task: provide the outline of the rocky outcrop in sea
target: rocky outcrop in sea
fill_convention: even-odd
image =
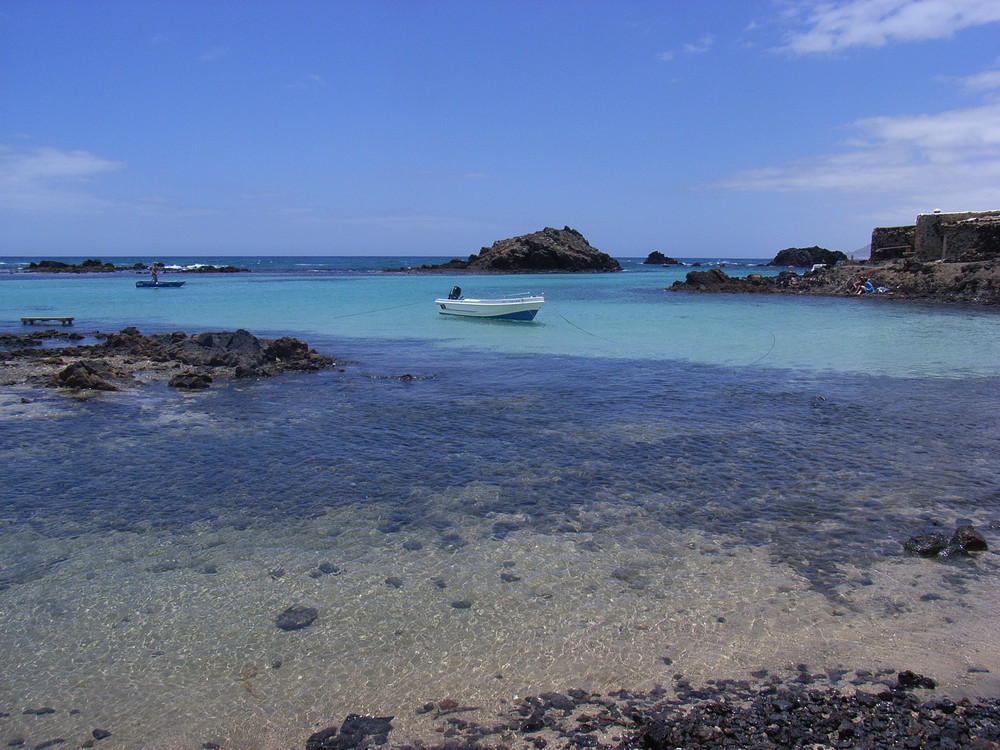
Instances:
[[[66,263],[62,261],[44,260],[31,262],[21,270],[26,272],[45,273],[107,273],[125,271],[148,271],[150,267],[141,262],[126,266],[122,266],[96,259],[89,259],[77,264]],[[195,266],[183,269],[187,273],[224,273],[247,272],[251,269],[237,267],[232,265],[218,266],[208,264]],[[163,270],[163,263],[157,263],[156,266]]]
[[[680,265],[679,261],[658,251],[652,251],[643,262],[644,265]]]
[[[243,378],[272,377],[288,371],[314,371],[334,366],[334,359],[309,348],[308,344],[292,337],[261,339],[244,330],[196,333],[190,336],[183,332],[145,336],[132,326],[118,332],[96,335],[102,340],[100,344],[54,348],[35,348],[40,342],[28,336],[5,340],[9,350],[0,352],[0,385],[29,383],[78,391],[115,391],[151,380],[168,380],[171,387],[195,390],[209,387],[216,378]],[[10,349],[19,343],[24,346]]]
[[[561,230],[547,227],[540,231],[495,242],[491,247],[485,247],[477,254],[470,255],[467,260],[455,259],[439,265],[425,265],[415,269],[399,269],[421,272],[499,273],[538,272],[612,272],[621,270],[620,264],[610,256],[591,246],[581,233],[567,226]]]
[[[787,248],[778,252],[775,257],[768,265],[775,266],[811,267],[816,264],[828,264],[832,265],[838,262],[848,260],[847,256],[841,251],[833,251],[816,246],[806,248]]]

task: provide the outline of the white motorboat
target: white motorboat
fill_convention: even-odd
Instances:
[[[460,288],[455,286],[447,298],[434,299],[440,314],[491,319],[529,321],[533,320],[544,301],[544,296],[527,294],[493,299],[479,298],[467,298],[463,296]]]

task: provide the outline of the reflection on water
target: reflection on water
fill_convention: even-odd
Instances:
[[[88,403],[7,398],[0,413],[7,490],[0,520],[0,695],[6,695],[9,730],[41,743],[60,733],[84,739],[93,725],[115,732],[103,747],[290,746],[349,711],[398,714],[400,730],[432,735],[412,707],[447,695],[489,711],[511,695],[573,686],[602,690],[666,682],[674,672],[705,678],[789,663],[860,667],[892,665],[926,671],[958,690],[969,680],[968,667],[1000,666],[998,636],[990,623],[998,603],[996,555],[944,562],[904,558],[899,541],[931,524],[970,520],[985,528],[1000,515],[996,379],[930,381],[815,375],[547,356],[449,355],[401,348],[364,351],[345,372],[228,386],[189,396],[157,386]],[[321,613],[313,627],[287,633],[274,627],[277,614],[293,605],[314,606]],[[406,361],[428,379],[396,381]],[[54,714],[23,716],[24,707],[55,707]]]

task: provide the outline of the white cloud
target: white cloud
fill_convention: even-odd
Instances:
[[[958,80],[967,91],[977,93],[1000,88],[1000,70],[992,70],[966,77]]]
[[[799,54],[834,52],[854,46],[880,47],[891,41],[903,41],[948,38],[961,29],[1000,21],[1000,2],[996,0],[835,0],[806,6],[805,28],[787,34],[784,50]]]
[[[686,55],[701,54],[710,51],[715,42],[715,37],[710,35],[702,38],[696,42],[684,44],[681,49]],[[664,62],[669,62],[675,59],[676,55],[672,49],[655,54],[655,58]]]
[[[709,35],[704,37],[695,43],[685,44],[683,48],[684,52],[690,54],[699,54],[707,52],[712,48],[715,40],[714,36]]]
[[[740,191],[775,192],[832,192],[850,195],[879,195],[927,210],[929,206],[994,207],[1000,206],[1000,101],[981,106],[926,115],[865,118],[849,125],[862,133],[861,137],[848,142],[846,151],[769,167],[739,172],[716,183],[714,187]]]
[[[125,168],[124,162],[114,161],[80,150],[69,151],[46,147],[25,149],[16,149],[0,146],[0,208],[28,211],[63,212],[93,211],[109,207],[112,203],[98,197],[88,189],[95,177]]]

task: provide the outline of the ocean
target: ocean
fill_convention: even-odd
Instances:
[[[426,702],[452,698],[486,721],[516,697],[554,690],[648,689],[682,674],[693,682],[744,677],[751,672],[909,669],[934,677],[948,695],[1000,696],[999,550],[1000,546],[1000,319],[995,311],[879,299],[686,294],[664,291],[692,267],[651,267],[623,258],[624,273],[479,276],[393,273],[382,270],[442,261],[430,258],[102,258],[123,265],[162,259],[186,285],[181,289],[136,290],[137,273],[71,275],[14,273],[30,259],[0,258],[0,333],[22,333],[21,315],[73,315],[78,334],[137,326],[143,333],[246,329],[258,336],[294,335],[339,362],[332,371],[217,384],[203,393],[180,393],[159,383],[82,402],[31,386],[0,389],[0,449],[4,470],[0,532],[0,740],[83,742],[95,726],[111,731],[101,748],[299,748],[316,729],[340,723],[348,713],[395,716],[392,740],[440,737],[431,718],[414,710]],[[456,284],[471,296],[540,291],[547,301],[533,324],[439,316],[432,301]],[[949,531],[960,523],[975,523],[994,548],[981,556],[927,560],[904,555],[902,541],[929,529]],[[295,632],[276,628],[278,614],[295,605],[317,608],[316,623]],[[754,261],[719,259],[729,274],[777,272]],[[237,265],[248,273],[191,274],[196,264]]]

